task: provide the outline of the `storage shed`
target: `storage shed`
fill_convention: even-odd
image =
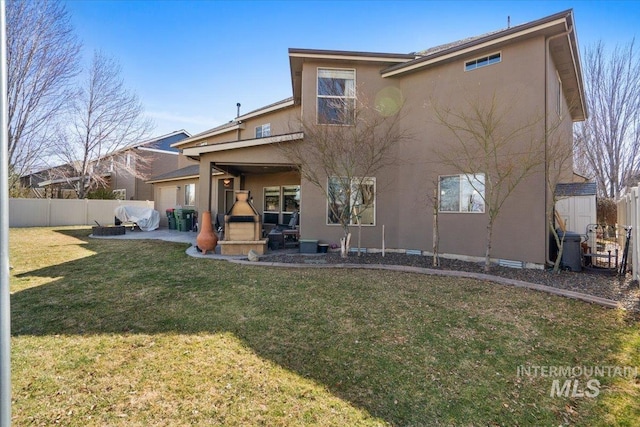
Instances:
[[[565,223],[566,230],[586,235],[589,224],[596,224],[597,219],[596,202],[596,183],[590,182],[582,182],[580,183],[567,183],[557,184],[555,191],[557,200],[556,205],[556,210]]]

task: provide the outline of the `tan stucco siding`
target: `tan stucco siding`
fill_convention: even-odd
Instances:
[[[200,163],[197,161],[187,157],[182,154],[181,153],[178,157],[177,162],[177,169],[180,169],[189,166],[194,165]]]
[[[495,94],[501,105],[509,103],[509,120],[516,122],[537,118],[536,129],[542,135],[544,124],[544,38],[536,38],[519,44],[500,48],[503,62],[481,69],[465,72],[463,63],[473,57],[462,58],[405,76],[386,79],[380,77],[379,66],[343,63],[337,65],[331,62],[308,62],[304,64],[302,91],[305,121],[314,121],[316,112],[317,68],[355,68],[359,99],[375,100],[375,94],[386,86],[399,87],[406,98],[401,127],[412,134],[415,138],[398,146],[399,165],[377,173],[376,224],[362,228],[362,245],[368,247],[381,247],[382,226],[385,225],[386,247],[431,251],[433,211],[431,198],[439,176],[460,173],[443,164],[436,152],[452,142],[452,135],[436,123],[432,110],[432,102],[447,108],[459,110],[478,99],[485,103]],[[544,175],[541,171],[523,182],[510,198],[496,222],[492,254],[499,258],[516,259],[539,263],[544,263],[545,233],[545,190]],[[440,218],[441,252],[479,257],[484,256],[487,214],[463,213],[441,213]],[[335,242],[342,236],[340,226],[326,225],[327,208],[324,194],[312,185],[302,181],[302,212],[305,219],[301,237]],[[497,51],[493,49],[486,52],[478,52],[473,58]],[[514,145],[528,146],[526,141],[514,141]]]
[[[401,153],[403,167],[398,168],[397,187],[404,189],[400,199],[405,207],[398,210],[398,242],[408,248],[431,249],[433,216],[432,199],[439,175],[457,174],[462,172],[443,162],[438,152],[457,145],[451,131],[439,125],[433,111],[433,104],[442,111],[448,108],[458,112],[469,110],[469,104],[488,106],[495,95],[499,112],[509,108],[505,122],[520,123],[537,120],[535,128],[540,136],[544,127],[544,40],[538,37],[519,44],[481,52],[402,78],[400,86],[406,97],[406,119],[401,123],[416,137],[402,146]],[[543,263],[545,242],[544,197],[544,173],[539,173],[520,185],[507,201],[496,221],[492,252],[494,257]],[[440,213],[440,248],[441,252],[479,257],[484,256],[487,214],[473,213]],[[500,51],[502,62],[470,71],[464,71],[464,61]],[[517,152],[517,146],[528,147],[527,141],[513,141],[512,151]]]
[[[256,127],[261,125],[270,124],[270,128],[271,136],[276,135],[298,132],[300,128],[299,125],[299,108],[295,107],[290,107],[285,109],[262,115],[244,120],[245,129],[241,130],[240,137],[241,140],[252,139],[256,138]]]
[[[233,129],[210,136],[198,139],[194,141],[180,146],[180,149],[184,149],[197,146],[223,143],[235,141],[255,139],[256,135],[256,127],[266,124],[270,124],[270,128],[271,136],[295,132],[299,130],[299,114],[300,108],[297,106],[292,106],[252,117],[248,119],[243,119],[237,129]]]
[[[432,250],[433,196],[441,175],[451,175],[474,171],[461,169],[443,161],[441,153],[453,153],[458,142],[450,130],[439,124],[433,108],[458,112],[469,111],[471,106],[487,108],[494,103],[498,114],[502,114],[501,131],[505,136],[516,128],[526,127],[527,131],[509,139],[509,143],[499,155],[506,159],[517,159],[518,154],[533,153],[540,162],[532,174],[519,184],[504,204],[494,225],[492,257],[543,264],[546,259],[547,230],[545,208],[550,198],[545,177],[545,130],[556,116],[557,82],[554,64],[546,50],[546,42],[544,36],[536,36],[423,68],[414,72],[382,79],[380,72],[384,65],[363,62],[304,60],[301,84],[301,106],[247,119],[241,132],[217,135],[199,143],[214,144],[255,137],[255,126],[270,122],[272,135],[293,132],[292,125],[300,116],[308,125],[316,122],[317,68],[355,69],[358,100],[372,106],[379,92],[388,87],[398,88],[404,96],[404,107],[401,113],[400,129],[413,137],[398,144],[392,154],[398,157],[397,163],[376,173],[375,225],[362,227],[362,247],[381,248],[384,225],[386,248]],[[322,191],[293,172],[282,172],[280,167],[276,172],[254,173],[234,177],[233,188],[250,190],[256,207],[262,214],[264,186],[301,184],[301,237],[335,244],[343,234],[341,226],[327,225],[327,201]],[[274,143],[253,147],[200,154],[200,182],[198,204],[202,211],[210,198],[213,205],[220,205],[221,187],[216,177],[210,185],[210,164],[254,166],[261,165],[281,166],[289,163]],[[481,258],[485,254],[487,213],[440,213],[440,253]],[[496,53],[501,53],[501,62],[465,72],[465,61]],[[572,121],[566,114],[560,124],[561,144],[572,144]],[[352,244],[357,241],[358,228],[354,226]],[[570,110],[563,97],[563,110]],[[304,144],[304,140],[289,143]]]

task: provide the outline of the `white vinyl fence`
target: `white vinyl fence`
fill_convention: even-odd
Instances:
[[[154,209],[154,201],[101,200],[77,199],[44,199],[10,198],[9,203],[9,227],[28,227],[51,226],[80,225],[96,225],[96,221],[102,225],[114,224],[114,209],[119,205],[145,207]]]
[[[617,203],[617,217],[618,225],[626,227],[632,226],[632,233],[627,263],[632,269],[633,280],[638,280],[640,277],[640,245],[635,243],[638,242],[638,228],[640,225],[640,192],[638,187],[631,187],[628,191]],[[621,232],[619,236],[619,242],[624,250],[624,243],[625,235]]]

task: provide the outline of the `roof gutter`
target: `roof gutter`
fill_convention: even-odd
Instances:
[[[396,75],[408,72],[463,55],[478,50],[482,49],[539,31],[561,23],[563,19],[555,19],[551,21],[526,28],[510,31],[502,35],[493,35],[485,39],[474,40],[473,42],[438,52],[432,55],[428,55],[406,64],[399,64],[382,71],[380,75],[384,78],[392,77]],[[564,19],[566,25],[566,16]]]

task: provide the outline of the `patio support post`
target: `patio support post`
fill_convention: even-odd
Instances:
[[[213,213],[212,208],[212,197],[213,183],[212,185],[213,179],[213,162],[209,162],[207,185],[208,185],[208,201],[207,210]]]

